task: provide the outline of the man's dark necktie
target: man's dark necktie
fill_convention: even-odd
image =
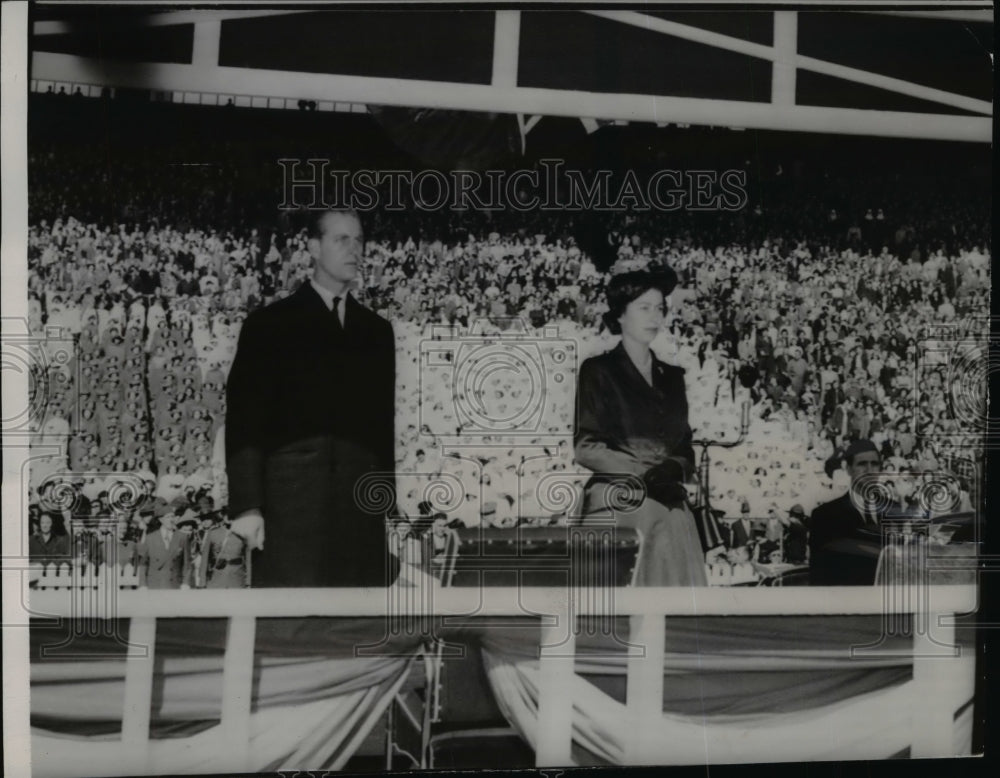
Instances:
[[[343,331],[343,327],[340,320],[339,311],[339,307],[340,297],[334,297],[333,300],[332,313],[333,325],[334,331],[339,333]]]

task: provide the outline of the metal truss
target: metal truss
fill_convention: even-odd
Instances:
[[[232,95],[508,113],[518,115],[522,134],[529,132],[541,116],[577,117],[586,120],[641,121],[772,130],[986,142],[992,139],[992,102],[806,56],[797,52],[798,12],[773,10],[773,45],[765,45],[632,11],[583,10],[612,24],[624,24],[771,62],[772,73],[770,102],[759,102],[526,87],[517,85],[521,12],[513,9],[495,12],[492,76],[490,84],[479,84],[228,67],[218,65],[221,25],[224,20],[304,11],[220,10],[193,10],[153,15],[142,22],[148,25],[194,23],[193,57],[190,64],[126,63],[39,51],[32,56],[32,79],[195,94]],[[801,69],[973,113],[968,115],[856,109],[803,105],[796,103],[796,75]],[[35,34],[66,32],[62,22],[36,22]],[[990,21],[975,11],[947,12],[935,18],[954,20],[954,12],[968,20]],[[931,18],[934,13],[920,11],[917,15]]]

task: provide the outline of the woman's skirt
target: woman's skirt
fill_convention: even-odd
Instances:
[[[654,500],[647,498],[636,507],[617,505],[612,509],[616,485],[607,483],[596,483],[588,486],[585,492],[582,522],[584,526],[595,523],[605,524],[612,520],[618,526],[636,529],[642,537],[635,578],[635,586],[707,586],[705,559],[694,516],[688,507],[669,508]]]

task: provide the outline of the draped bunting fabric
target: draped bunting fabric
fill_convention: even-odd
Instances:
[[[876,643],[881,629],[881,617],[713,617],[666,620],[664,711],[691,716],[758,714],[799,711],[899,684],[911,677],[911,661],[903,654],[911,649],[912,638],[888,639],[872,656],[852,657],[850,647]],[[629,619],[614,619],[610,629],[595,629],[596,634],[577,637],[576,673],[619,703],[625,703]],[[537,660],[538,635],[522,630],[497,630],[483,633],[483,650],[497,662],[520,665]]]
[[[370,687],[312,702],[276,706],[251,714],[249,751],[246,757],[250,772],[302,769],[341,769],[376,723],[406,677],[408,663],[399,661],[396,675]],[[234,770],[233,755],[217,725],[184,738],[180,748],[176,739],[150,741],[149,775],[178,774],[226,773]],[[122,751],[120,742],[100,737],[59,736],[33,728],[32,735],[33,775],[74,777],[80,775],[80,765],[114,765]],[[96,774],[113,775],[114,771],[102,770]]]
[[[407,677],[419,644],[419,636],[386,637],[381,619],[262,619],[257,622],[247,770],[264,771],[291,769],[336,769],[343,766],[375,725]],[[68,624],[54,629],[32,628],[31,705],[34,774],[52,776],[79,774],[79,765],[84,759],[97,774],[112,774],[121,746],[128,622],[112,623],[117,633],[67,637]],[[149,770],[154,774],[225,772],[233,770],[235,756],[221,735],[223,657],[228,623],[219,619],[159,619],[154,657]],[[360,646],[370,647],[365,657],[354,654]]]
[[[658,730],[663,764],[886,757],[906,754],[913,732],[912,638],[902,622],[898,637],[884,636],[880,616],[665,618],[663,717]],[[386,636],[383,619],[258,619],[250,726],[249,770],[334,769],[344,766],[405,682],[420,644],[420,634]],[[31,706],[36,776],[71,776],[85,760],[94,774],[112,775],[120,751],[128,623],[113,623],[119,636],[68,636],[69,627],[32,629]],[[221,737],[222,663],[227,629],[225,619],[164,619],[157,622],[149,768],[152,773],[231,772],[234,756]],[[565,692],[573,701],[573,761],[579,765],[623,763],[630,724],[626,695],[630,619],[579,620],[574,674]],[[436,636],[466,646],[465,661],[483,661],[487,679],[464,673],[460,694],[472,705],[494,703],[529,744],[536,744],[540,630],[536,621],[492,619],[480,624],[473,618],[460,627],[435,623]],[[970,665],[960,672],[962,688],[947,690],[955,701],[955,754],[969,751],[972,707],[960,704],[972,698],[974,674]],[[464,710],[463,721],[476,722],[474,711]]]
[[[909,697],[902,686],[883,692],[874,692],[802,713],[774,713],[738,717],[702,717],[664,714],[656,740],[660,748],[656,764],[689,764],[788,761],[853,758],[884,759],[899,753],[910,745],[910,719],[905,707]],[[573,760],[577,765],[622,764],[631,721],[625,705],[602,692],[580,675],[574,675],[566,692],[573,699]],[[489,676],[502,709],[529,743],[535,745],[538,690],[538,662],[509,663],[486,651]],[[817,734],[834,731],[837,737],[827,740]]]
[[[662,764],[694,764],[761,761],[891,757],[905,753],[912,739],[912,637],[882,638],[882,617],[821,617],[720,617],[666,620],[663,708],[659,739]],[[580,630],[572,686],[564,691],[573,701],[573,759],[577,765],[622,764],[631,723],[626,704],[628,619],[616,619],[612,629]],[[538,635],[524,630],[492,630],[482,635],[483,655],[490,684],[502,712],[528,742],[535,746],[539,677]],[[968,753],[970,745],[971,706],[956,717],[955,754]],[[963,702],[973,694],[972,652],[965,650],[967,688],[953,690]],[[851,646],[872,646],[871,650],[852,655]]]

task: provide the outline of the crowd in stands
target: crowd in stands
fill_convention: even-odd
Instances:
[[[742,212],[705,214],[622,213],[605,216],[613,268],[602,273],[589,246],[578,240],[579,213],[365,213],[367,267],[357,297],[394,323],[397,342],[397,459],[400,509],[408,518],[497,524],[564,520],[573,500],[544,493],[557,478],[580,487],[588,475],[572,463],[573,395],[552,394],[536,437],[465,430],[448,381],[421,381],[421,344],[430,338],[462,340],[474,324],[493,345],[531,339],[542,357],[570,342],[578,362],[616,343],[601,323],[608,272],[668,263],[682,279],[670,302],[668,325],[652,346],[661,358],[684,367],[696,440],[726,440],[738,435],[743,402],[751,404],[748,440],[734,449],[711,449],[711,504],[728,516],[786,517],[793,507],[809,510],[847,487],[841,460],[848,441],[870,437],[880,448],[899,501],[915,500],[927,478],[953,473],[954,503],[937,511],[967,509],[977,501],[979,443],[973,421],[954,410],[986,401],[951,373],[957,349],[970,359],[986,340],[990,282],[989,207],[972,196],[946,198],[935,181],[900,179],[894,184],[814,185],[805,201],[797,188],[775,189],[767,203],[752,200]],[[229,149],[226,166],[193,168],[171,165],[163,149],[101,165],[68,149],[42,147],[30,155],[28,262],[29,329],[49,355],[35,379],[46,400],[36,408],[30,490],[32,533],[91,535],[80,555],[95,558],[101,536],[140,539],[167,514],[200,533],[224,517],[227,503],[224,453],[225,381],[245,314],[293,291],[311,274],[305,234],[279,218],[268,228],[233,194],[264,167]],[[532,386],[525,371],[507,370],[486,378],[481,390],[503,411]],[[436,485],[448,493],[432,511],[426,501]],[[60,347],[72,357],[50,358]]]

